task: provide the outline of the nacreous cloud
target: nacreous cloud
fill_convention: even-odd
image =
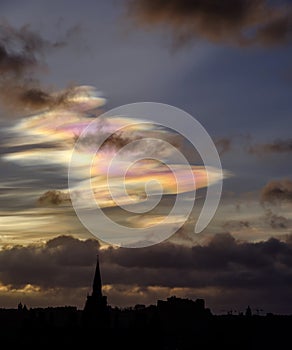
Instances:
[[[54,167],[61,166],[67,172],[73,148],[79,163],[74,165],[75,183],[74,188],[70,189],[74,195],[80,196],[86,206],[90,195],[86,191],[88,181],[92,181],[90,187],[93,192],[96,203],[101,207],[112,207],[121,204],[131,204],[145,201],[147,195],[172,195],[189,192],[211,185],[221,179],[221,172],[216,169],[193,165],[188,166],[176,162],[175,155],[178,148],[173,146],[178,144],[179,135],[162,127],[150,122],[146,123],[138,119],[131,119],[132,124],[128,125],[128,118],[118,116],[104,117],[95,112],[95,120],[89,112],[103,105],[105,101],[93,87],[85,86],[80,86],[62,94],[67,98],[52,108],[35,116],[21,119],[13,128],[6,129],[10,136],[10,145],[21,149],[4,155],[4,159],[23,165],[38,167],[42,165]],[[57,192],[48,191],[38,200],[41,205],[53,205],[68,201],[68,194],[66,190]],[[102,144],[97,151],[95,146]],[[110,186],[107,178],[111,179]],[[83,130],[87,131],[84,137]],[[144,192],[147,185],[147,194]]]

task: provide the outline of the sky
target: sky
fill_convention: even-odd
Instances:
[[[231,310],[243,311],[247,305],[267,312],[292,313],[292,216],[291,139],[292,35],[292,1],[259,0],[209,1],[150,0],[92,1],[12,1],[1,1],[0,37],[0,307],[15,307],[20,300],[29,306],[74,305],[83,308],[93,275],[96,253],[100,252],[104,291],[111,305],[126,306],[140,303],[149,304],[172,295],[193,298],[205,298],[207,306],[219,313]],[[201,233],[194,233],[194,227],[202,207],[207,188],[206,173],[197,154],[175,133],[152,123],[144,125],[137,115],[135,126],[128,125],[129,119],[111,114],[110,109],[135,102],[157,102],[177,107],[195,117],[208,132],[217,148],[225,174],[220,204],[213,219]],[[136,249],[111,246],[88,231],[79,220],[73,208],[68,185],[68,168],[76,140],[82,138],[76,148],[79,162],[75,172],[73,193],[84,193],[82,204],[87,203],[86,183],[82,180],[97,143],[102,143],[110,133],[120,127],[124,127],[108,139],[94,158],[91,166],[96,202],[112,220],[131,229],[143,228],[161,221],[171,208],[175,195],[183,195],[180,211],[162,224],[162,230],[178,231],[163,242],[152,246]],[[164,193],[160,206],[141,214],[132,211],[134,207],[145,208],[144,183],[154,176],[162,181]],[[197,177],[198,201],[186,220],[187,205],[194,190],[190,175],[176,159],[174,150],[164,142],[178,148],[189,160],[192,172]],[[134,164],[135,158],[148,157],[170,159],[184,180],[182,188],[178,189],[168,168],[148,159]],[[112,169],[115,200],[110,197],[105,178],[109,159],[117,154],[116,167]],[[121,172],[124,168],[129,170],[130,197],[126,196],[120,187]],[[160,144],[140,143],[143,137],[159,138]],[[101,221],[96,226],[101,238],[108,228]],[[148,189],[152,195],[147,203],[156,198],[156,187],[152,184]],[[219,182],[216,169],[212,169],[211,183]],[[81,133],[94,120],[86,136]],[[132,146],[118,152],[132,142]]]

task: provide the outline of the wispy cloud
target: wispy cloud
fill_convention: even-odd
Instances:
[[[288,139],[284,140],[279,139],[268,143],[258,144],[251,145],[248,149],[248,152],[251,154],[260,155],[258,156],[273,154],[285,153],[289,153],[292,152],[292,139]]]

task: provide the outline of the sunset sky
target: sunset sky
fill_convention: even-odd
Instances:
[[[148,304],[171,295],[193,298],[205,298],[207,306],[219,313],[228,310],[244,310],[247,305],[267,312],[292,313],[292,164],[290,160],[292,152],[292,1],[243,0],[225,1],[138,0],[104,1],[15,1],[1,1],[0,43],[0,307],[16,307],[20,300],[29,306],[74,305],[82,308],[92,280],[96,255],[99,249],[104,289],[110,304],[124,306],[140,303]],[[194,234],[194,227],[202,206],[206,190],[205,173],[197,154],[175,134],[154,124],[131,126],[107,140],[94,160],[93,171],[96,201],[113,220],[130,228],[140,228],[160,222],[171,206],[176,193],[182,193],[186,205],[194,187],[181,165],[175,165],[186,179],[181,190],[174,188],[171,175],[164,167],[148,160],[130,169],[131,200],[126,199],[116,183],[115,197],[125,206],[144,203],[145,195],[140,186],[155,174],[163,182],[164,194],[160,207],[148,213],[132,214],[118,207],[109,195],[108,190],[101,177],[106,171],[108,159],[129,142],[145,137],[157,137],[173,145],[187,156],[195,176],[200,176],[198,200],[184,225],[168,240],[157,245],[136,249],[113,247],[99,240],[82,225],[72,207],[68,189],[68,167],[75,141],[85,127],[95,118],[99,121],[93,138],[100,140],[111,129],[128,123],[126,117],[113,116],[98,118],[103,113],[121,105],[148,101],[167,104],[180,108],[196,118],[209,133],[217,147],[226,176],[223,182],[222,198],[215,217],[203,232]],[[167,158],[170,150],[148,144],[143,147],[135,146],[119,160],[113,174],[118,177],[121,170],[138,155]],[[80,171],[92,152],[90,138],[80,145]],[[179,227],[184,214],[184,203],[178,216],[168,218],[164,227]],[[217,173],[213,168],[211,183],[218,182]],[[76,189],[83,189],[83,182],[76,179]],[[98,228],[102,236],[103,228],[101,224]]]

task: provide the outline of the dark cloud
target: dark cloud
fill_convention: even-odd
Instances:
[[[277,2],[265,0],[208,0],[160,0],[156,1],[146,0],[129,0],[129,11],[132,16],[137,19],[138,23],[151,26],[159,24],[168,26],[173,32],[176,41],[179,45],[195,38],[208,40],[217,43],[226,43],[239,45],[243,46],[256,44],[265,45],[270,45],[290,43],[292,38],[292,13],[291,4],[285,1]]]
[[[38,199],[38,204],[41,206],[49,206],[54,205],[52,206],[59,205],[66,203],[71,203],[70,197],[68,193],[65,193],[59,190],[50,190],[46,192]]]
[[[261,191],[261,194],[260,199],[262,203],[269,203],[276,204],[283,201],[290,202],[292,202],[292,181],[288,179],[283,179],[281,180],[274,180],[269,182],[265,185]]]
[[[100,149],[105,150],[114,150],[121,151],[120,155],[123,155],[127,153],[143,152],[149,158],[171,154],[171,145],[178,149],[182,147],[181,135],[170,132],[165,132],[157,126],[152,127],[154,130],[135,131],[132,127],[125,127],[115,133],[111,133],[106,130],[107,121],[104,119],[99,119],[98,129],[99,133],[89,133],[84,137],[81,138],[76,136],[74,141],[78,141],[78,146],[87,148],[89,146],[96,145],[100,145]],[[156,142],[152,142],[154,138]],[[136,141],[142,141],[140,142],[134,142]],[[127,147],[123,149],[126,145]]]
[[[41,108],[41,107],[49,105],[52,101],[52,97],[46,92],[40,89],[40,88],[34,87],[36,88],[28,88],[30,89],[25,88],[19,93],[19,97],[20,103],[31,108],[34,106],[37,108]]]
[[[4,284],[10,285],[14,288],[20,288],[28,284],[36,285],[45,288],[72,287],[87,286],[93,273],[92,269],[96,260],[96,255],[98,251],[99,245],[97,240],[89,240],[83,241],[75,239],[69,236],[60,236],[49,241],[45,244],[40,246],[16,247],[1,251],[0,256],[0,281]]]
[[[231,220],[224,223],[223,228],[227,230],[228,231],[236,230],[241,229],[247,229],[251,226],[249,221],[245,220],[238,220],[240,221],[235,220]]]
[[[279,215],[277,215],[270,210],[266,210],[266,218],[269,225],[274,229],[285,229],[289,227],[289,221],[286,217]]]
[[[122,305],[139,302],[155,302],[157,298],[167,297],[171,293],[191,297],[206,297],[208,305],[218,308],[223,303],[240,307],[250,302],[257,302],[268,311],[281,310],[281,306],[288,313],[287,305],[292,302],[292,241],[290,235],[285,242],[273,238],[267,241],[254,243],[238,242],[229,234],[218,234],[211,239],[207,245],[187,246],[178,245],[168,242],[158,245],[141,249],[112,248],[99,250],[99,243],[95,240],[82,241],[68,236],[60,236],[41,245],[19,246],[0,250],[0,282],[7,287],[7,293],[0,292],[0,300],[6,300],[10,290],[20,289],[28,285],[36,286],[40,290],[33,295],[40,305],[54,304],[54,292],[59,303],[69,301],[82,306],[92,281],[97,252],[99,251],[105,292],[109,297],[110,302]],[[22,295],[18,293],[16,297],[33,302],[28,292]]]
[[[72,88],[68,88],[67,90],[56,93],[43,89],[37,81],[19,81],[19,79],[16,81],[5,81],[1,86],[0,82],[0,89],[2,105],[10,110],[19,111],[28,113],[32,111],[40,110],[64,105]]]
[[[292,152],[292,139],[287,139],[289,140],[276,140],[270,143],[260,144],[253,145],[249,147],[248,151],[250,154],[261,155],[266,155],[276,153],[285,153]]]
[[[78,139],[78,147],[85,148],[102,143],[99,148],[102,150],[119,150],[131,142],[143,137],[136,135],[133,131],[130,136],[128,132],[122,131],[116,132],[112,134],[108,132],[104,133],[104,130],[99,130],[99,133],[89,133],[84,137],[80,138],[78,134],[74,139],[76,142]],[[106,121],[101,121],[102,125],[106,125]],[[105,141],[101,141],[105,139]]]
[[[289,6],[283,8],[283,10],[276,14],[275,18],[268,22],[269,23],[258,30],[258,39],[264,44],[269,45],[273,45],[276,43],[283,44],[287,43],[291,43],[292,35],[292,18],[291,3]]]
[[[27,25],[20,28],[14,28],[6,22],[0,22],[0,98],[3,106],[10,109],[19,110],[26,112],[50,107],[61,104],[66,100],[68,94],[70,94],[71,88],[58,94],[54,94],[50,91],[42,88],[38,80],[35,76],[46,69],[46,65],[44,59],[44,54],[49,51],[62,47],[66,44],[66,40],[71,37],[71,30],[68,31],[63,40],[53,42],[43,38],[40,34],[35,32]]]
[[[238,243],[230,234],[218,234],[212,238],[206,246],[196,246],[190,247],[166,243],[149,248],[137,249],[118,249],[112,248],[100,251],[104,282],[108,284],[169,287],[198,288],[208,287],[241,288],[263,288],[273,285],[276,281],[280,287],[292,286],[292,247],[291,242],[282,242],[276,239],[257,243]],[[68,236],[60,236],[40,246],[17,247],[1,250],[0,255],[0,280],[4,285],[20,286],[31,284],[49,288],[58,287],[86,287],[91,281],[91,277],[99,245],[96,240],[81,241]]]
[[[117,132],[115,133],[110,135],[104,142],[101,147],[101,149],[104,148],[111,148],[116,149],[118,150],[122,148],[132,141],[139,138],[136,135],[136,138],[133,134],[132,138],[125,133],[121,132]]]
[[[232,140],[230,138],[224,137],[222,138],[220,138],[215,141],[215,144],[217,148],[219,154],[222,155],[230,151],[231,149]]]
[[[25,74],[29,71],[32,71],[39,67],[39,57],[45,48],[50,44],[38,35],[30,30],[29,26],[25,26],[19,29],[15,29],[7,23],[0,23],[0,70],[2,77],[11,74],[18,77]]]

